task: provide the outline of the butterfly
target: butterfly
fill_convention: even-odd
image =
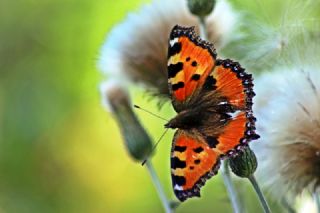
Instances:
[[[168,47],[168,84],[173,107],[177,115],[165,124],[166,128],[178,129],[174,135],[171,153],[171,169],[173,189],[177,198],[182,201],[195,196],[200,197],[200,189],[210,177],[217,174],[221,160],[235,155],[251,141],[260,137],[255,131],[255,119],[252,109],[252,99],[255,95],[253,88],[253,79],[251,74],[246,73],[240,64],[229,59],[217,59],[217,55],[213,44],[201,39],[195,32],[193,27],[183,27],[176,25],[171,32]]]

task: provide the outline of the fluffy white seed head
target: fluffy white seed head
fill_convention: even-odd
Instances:
[[[319,67],[306,66],[299,68],[290,68],[282,67],[271,73],[265,74],[255,81],[256,94],[254,109],[257,119],[257,130],[261,137],[260,141],[252,144],[259,162],[258,171],[259,177],[267,188],[277,196],[281,197],[289,192],[293,197],[305,190],[313,191],[319,190],[320,184],[320,71]]]
[[[102,82],[100,85],[101,102],[103,107],[108,111],[110,112],[114,112],[114,108],[116,107],[123,106],[129,106],[130,104],[130,100],[128,92],[123,86],[119,80],[115,79],[109,79],[109,80]]]
[[[129,14],[123,22],[115,26],[108,35],[106,41],[102,47],[100,59],[98,63],[99,68],[109,77],[115,77],[121,79],[129,79],[135,83],[139,83],[147,87],[151,92],[165,96],[168,96],[167,74],[167,56],[168,40],[169,34],[173,26],[177,24],[185,26],[195,26],[198,31],[198,20],[196,16],[192,15],[189,11],[185,0],[162,0],[164,1],[154,0],[151,4],[143,6],[138,12]],[[217,2],[213,13],[207,17],[208,39],[215,44],[216,48],[220,48],[227,43],[232,37],[232,31],[236,29],[238,16],[231,7],[225,0],[222,0]]]

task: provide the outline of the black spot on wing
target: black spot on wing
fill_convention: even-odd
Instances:
[[[198,81],[200,78],[201,77],[200,74],[193,74],[191,78],[191,80]]]
[[[184,83],[183,82],[179,82],[177,83],[172,85],[172,90],[175,91],[181,88],[184,88]]]
[[[219,144],[219,140],[218,142],[217,138],[210,136],[209,136],[205,138],[207,139],[206,140],[210,148],[217,148],[215,147]]]
[[[200,164],[201,160],[199,159],[195,159],[197,160],[194,160],[195,165],[196,164]]]
[[[194,61],[190,64],[194,67],[198,66],[197,65],[197,62],[195,61]]]
[[[192,58],[188,57],[186,59],[187,62],[191,60],[190,59]]]
[[[174,78],[177,74],[178,72],[182,71],[183,67],[183,63],[181,62],[176,63],[178,64],[170,64],[168,67],[168,78]]]
[[[176,54],[177,54],[181,51],[182,47],[181,42],[177,42],[171,47],[169,44],[168,54],[168,58],[175,55]]]
[[[187,147],[185,146],[177,146],[177,144],[174,148],[174,151],[181,152],[182,152],[186,151]]]
[[[205,150],[201,147],[198,147],[192,150],[197,153],[200,153]]]
[[[182,186],[186,184],[186,180],[185,177],[181,176],[172,175],[172,177],[173,185],[178,184],[176,185]]]
[[[216,88],[215,83],[216,85],[216,80],[213,76],[209,75],[206,79],[204,84],[203,89],[208,90],[215,90]]]
[[[172,169],[181,168],[185,168],[186,166],[186,161],[181,161],[178,157],[175,157],[171,158],[171,167]]]

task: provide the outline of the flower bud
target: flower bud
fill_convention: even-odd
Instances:
[[[188,7],[191,13],[195,15],[200,17],[204,17],[208,15],[213,11],[215,4],[216,1],[214,0],[188,0]]]
[[[120,128],[122,135],[124,139],[125,145],[129,154],[133,159],[137,161],[141,161],[147,158],[151,154],[152,148],[152,142],[144,128],[143,128],[135,114],[134,114],[128,93],[125,89],[121,87],[119,83],[109,81],[101,85],[101,93],[102,97],[103,105],[112,112]]]
[[[256,157],[254,153],[250,148],[248,145],[247,147],[242,150],[237,156],[233,157],[231,157],[229,161],[230,163],[231,171],[232,169],[233,173],[240,177],[247,178],[253,174],[256,170],[257,166],[257,161]]]
[[[175,210],[181,203],[182,202],[174,201],[170,201],[170,206],[172,210]]]

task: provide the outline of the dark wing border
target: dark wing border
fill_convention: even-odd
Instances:
[[[189,27],[183,27],[179,25],[175,25],[172,30],[170,34],[170,40],[171,40],[177,37],[185,36],[187,37],[193,42],[197,45],[202,47],[203,48],[207,49],[215,60],[217,55],[213,43],[211,43],[202,39],[201,38],[195,31],[195,26]]]
[[[205,185],[206,181],[210,179],[213,176],[217,174],[221,164],[221,156],[216,159],[216,162],[211,169],[211,170],[200,177],[195,184],[191,189],[181,191],[179,190],[174,190],[174,192],[177,198],[182,202],[189,198],[196,197],[200,197],[200,189]],[[173,141],[177,141],[176,140],[177,135],[179,135],[179,131],[184,131],[182,130],[177,130],[174,136]],[[175,143],[172,147],[171,152],[171,156],[174,151]],[[174,184],[172,180],[172,186],[174,189]],[[171,169],[173,166],[171,161],[171,163]]]
[[[247,147],[249,142],[257,139],[261,137],[255,132],[256,128],[255,125],[256,119],[254,115],[253,114],[252,105],[253,107],[253,98],[255,95],[253,88],[254,84],[253,83],[253,79],[252,74],[250,74],[246,73],[244,68],[242,68],[240,64],[230,59],[224,59],[226,60],[218,59],[216,61],[216,66],[220,66],[221,65],[225,68],[230,68],[231,71],[235,73],[239,79],[241,79],[243,87],[244,87],[245,98],[245,109],[247,121],[246,124],[246,130],[244,135],[245,136],[240,139],[240,144],[238,145],[233,149],[229,151],[228,151],[227,155],[228,157],[232,157],[236,156],[239,152],[240,151]],[[226,158],[222,155],[222,159]]]

